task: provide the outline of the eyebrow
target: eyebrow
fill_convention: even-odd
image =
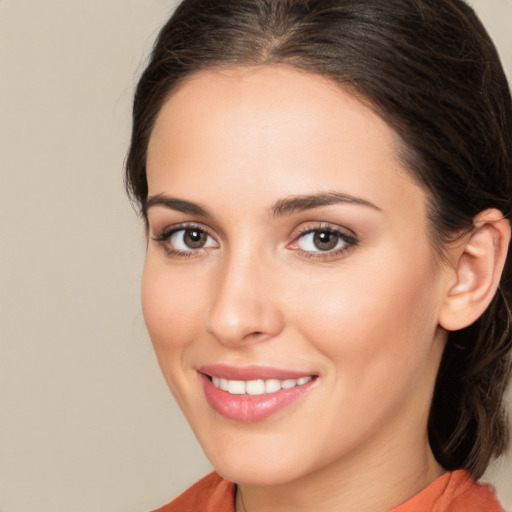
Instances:
[[[292,196],[276,201],[270,209],[271,216],[276,217],[284,216],[307,210],[335,204],[353,204],[368,207],[377,211],[382,211],[378,206],[364,199],[346,194],[335,192],[326,192],[316,194]],[[144,205],[143,210],[144,216],[147,216],[147,212],[151,207],[158,206],[162,206],[180,212],[206,217],[212,217],[207,209],[193,202],[164,195],[165,194],[157,194],[148,198]]]
[[[203,207],[195,203],[186,200],[170,197],[163,194],[157,194],[159,195],[150,196],[146,201],[143,208],[143,212],[144,216],[147,216],[147,212],[151,207],[158,206],[162,206],[179,212],[197,215],[205,217],[211,217],[208,211]]]
[[[288,215],[302,211],[336,204],[353,204],[367,207],[382,212],[381,208],[366,200],[358,197],[336,192],[321,193],[308,195],[300,195],[282,199],[278,201],[271,207],[271,216],[283,216]]]

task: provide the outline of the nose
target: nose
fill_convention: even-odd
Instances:
[[[213,284],[212,300],[206,319],[206,328],[220,343],[231,346],[245,346],[248,341],[262,341],[276,337],[282,330],[284,326],[283,312],[279,306],[278,290],[269,265],[262,261],[255,258],[239,256],[231,258],[222,265]]]

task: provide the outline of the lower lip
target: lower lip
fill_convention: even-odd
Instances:
[[[315,378],[302,385],[298,385],[292,388],[286,389],[282,389],[273,393],[267,393],[260,395],[234,395],[215,387],[209,378],[203,374],[199,374],[202,380],[206,398],[210,406],[218,413],[226,418],[242,422],[255,422],[266,418],[274,414],[288,406],[297,400],[305,394],[316,380]]]

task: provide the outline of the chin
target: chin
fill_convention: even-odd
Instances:
[[[206,454],[216,471],[223,477],[228,480],[241,485],[260,486],[274,486],[286,484],[299,479],[305,474],[309,472],[309,466],[303,449],[297,450],[283,439],[273,439],[267,432],[267,436],[258,435],[256,439],[250,439],[246,436],[231,436],[231,443],[227,444],[221,442],[202,444]]]
[[[224,478],[237,484],[251,486],[263,486],[261,487],[282,485],[299,478],[300,474],[283,465],[270,463],[265,464],[259,463],[247,463],[247,461],[240,461],[230,464],[229,461],[223,461],[219,464],[214,466],[216,471]]]

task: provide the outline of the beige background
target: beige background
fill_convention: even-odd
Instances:
[[[139,281],[144,249],[142,229],[123,192],[122,167],[129,136],[131,93],[146,52],[174,4],[171,0],[0,0],[0,493],[0,512],[142,512],[165,502],[210,469],[163,383],[146,334],[139,306]],[[498,44],[510,76],[512,72],[512,0],[480,0],[474,2]],[[512,455],[488,476],[498,484],[501,497],[512,510]]]

